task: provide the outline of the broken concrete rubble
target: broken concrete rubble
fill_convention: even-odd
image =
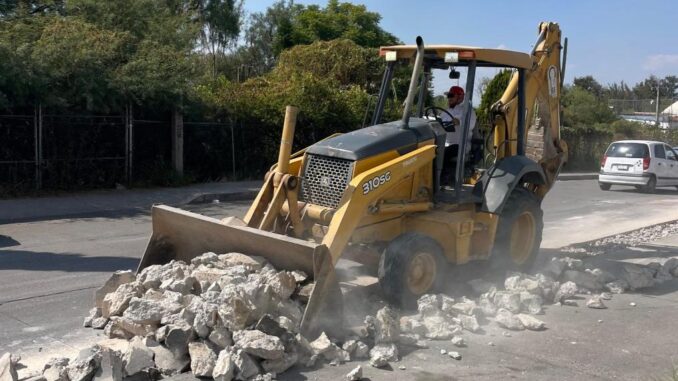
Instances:
[[[554,297],[554,303],[561,302],[561,303],[565,300],[569,299],[576,295],[578,289],[575,283],[571,281],[567,281],[560,285],[560,286]]]
[[[605,309],[607,308],[603,302],[601,296],[597,295],[593,296],[592,296],[587,300],[586,305],[587,307],[595,309]]]
[[[527,330],[537,331],[545,329],[545,323],[542,321],[530,315],[526,314],[517,314],[516,316],[520,321],[520,322]]]
[[[505,291],[497,291],[494,296],[493,302],[496,307],[501,309],[505,309],[513,313],[519,313],[521,309],[521,305],[520,294],[515,292]]]
[[[477,320],[475,316],[471,315],[465,315],[461,314],[457,316],[461,322],[461,324],[462,328],[471,332],[478,332],[480,329],[480,325]]]
[[[67,371],[68,380],[73,381],[88,381],[92,379],[101,362],[101,349],[97,347],[92,347],[80,351],[79,355],[74,361],[69,363],[66,369]]]
[[[605,288],[614,294],[621,294],[625,292],[629,287],[629,285],[625,280],[621,279],[606,283]]]
[[[597,277],[592,274],[588,272],[577,271],[573,270],[566,270],[563,274],[562,279],[566,282],[570,281],[576,284],[579,289],[584,288],[591,291],[596,291],[602,289],[604,283],[600,282]]]
[[[274,360],[282,357],[285,349],[280,338],[266,334],[258,330],[244,330],[234,333],[233,338],[236,347],[240,348],[245,352],[263,359]]]
[[[442,301],[440,295],[431,294],[427,294],[420,297],[417,302],[417,309],[420,315],[424,317],[429,316],[433,316],[439,314],[441,310],[441,305]]]
[[[131,376],[144,370],[155,366],[154,359],[154,353],[146,344],[146,340],[138,336],[133,338],[130,342],[126,352],[123,354],[124,374]]]
[[[51,358],[46,364],[43,370],[43,377],[48,381],[68,381],[67,367],[69,363],[69,358]]]
[[[213,370],[212,375],[215,381],[231,381],[235,375],[236,367],[232,357],[232,353],[228,350],[222,350],[219,354],[214,366]]]
[[[284,372],[293,366],[297,363],[299,357],[297,353],[292,352],[290,353],[284,353],[282,357],[278,359],[272,360],[266,360],[261,363],[262,367],[265,372],[279,374]]]
[[[387,306],[379,310],[376,315],[376,330],[375,343],[388,343],[398,341],[400,330],[399,317],[395,310]]]
[[[6,353],[0,357],[0,381],[17,381],[18,377],[15,366],[16,365],[11,359],[11,353]]]
[[[212,377],[214,368],[216,364],[217,355],[210,345],[203,342],[191,342],[189,345],[189,355],[191,360],[190,364],[193,375],[197,377]]]
[[[247,380],[259,374],[260,370],[259,366],[255,360],[248,354],[240,349],[238,349],[233,353],[232,358],[234,363],[237,371],[236,374],[236,379],[241,380]]]
[[[370,351],[370,365],[377,368],[382,368],[389,364],[389,362],[398,361],[398,349],[395,344],[391,343],[392,344],[378,344],[373,347]]]
[[[654,279],[654,273],[651,269],[637,265],[633,264],[626,264],[623,266],[622,277],[629,285],[629,289],[634,290],[653,286],[655,282]]]
[[[346,375],[345,379],[348,381],[358,381],[362,380],[363,376],[362,368],[359,364],[357,367],[352,370],[348,373]]]
[[[520,331],[525,329],[525,327],[520,319],[515,315],[511,312],[505,309],[501,308],[497,311],[495,318],[496,323],[500,326],[512,330]]]
[[[104,299],[106,295],[115,291],[119,288],[120,285],[132,282],[136,280],[136,277],[132,271],[128,270],[122,271],[117,271],[113,273],[109,279],[105,282],[103,286],[95,291],[95,307],[102,308],[102,304]]]

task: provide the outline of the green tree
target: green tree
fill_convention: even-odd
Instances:
[[[593,94],[598,99],[602,98],[604,94],[604,90],[602,85],[595,79],[590,75],[582,77],[575,77],[573,81],[574,86],[578,87],[587,91]]]
[[[231,72],[241,73],[245,69],[252,73],[263,74],[273,67],[278,56],[285,50],[298,45],[310,44],[316,41],[328,41],[336,39],[348,39],[361,46],[372,47],[395,44],[399,41],[391,34],[383,30],[379,25],[381,17],[378,13],[368,11],[366,6],[330,0],[326,7],[315,5],[304,6],[289,0],[280,0],[272,5],[264,12],[255,13],[250,17],[245,35],[245,45],[239,48],[228,64]]]
[[[490,107],[500,99],[509,83],[511,76],[513,72],[508,69],[498,72],[485,86],[484,92],[481,97],[481,101],[476,111],[480,126],[489,126],[492,122],[490,119]]]
[[[62,106],[79,105],[86,109],[106,109],[116,103],[110,91],[111,69],[120,60],[123,45],[128,37],[125,33],[109,31],[75,18],[59,18],[46,25],[40,38],[36,43],[32,56],[44,76],[51,91],[45,100],[48,104]]]
[[[590,128],[597,124],[608,124],[613,122],[618,119],[615,114],[604,101],[597,98],[590,92],[577,86],[573,86],[564,88],[562,100],[564,111],[562,125],[574,128]]]
[[[329,40],[341,38],[349,39],[361,46],[368,47],[378,47],[382,45],[391,45],[399,42],[395,36],[383,30],[379,25],[382,16],[375,12],[369,12],[364,5],[355,5],[348,2],[344,3],[337,0],[329,0],[325,9],[315,5],[309,6],[299,14],[293,25],[294,29],[292,34],[295,44],[307,44],[319,40]]]

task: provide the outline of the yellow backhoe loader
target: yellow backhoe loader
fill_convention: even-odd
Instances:
[[[371,126],[348,133],[334,135],[291,155],[296,115],[295,107],[287,107],[278,160],[266,176],[264,184],[242,222],[234,218],[219,220],[161,205],[152,208],[153,233],[138,270],[150,265],[166,263],[173,259],[187,261],[205,252],[237,252],[264,257],[279,269],[304,270],[315,282],[300,329],[311,338],[323,330],[336,332],[341,325],[342,295],[334,268],[341,257],[375,267],[384,298],[395,304],[409,304],[422,294],[433,291],[448,275],[447,264],[460,265],[483,259],[504,269],[523,269],[532,264],[540,245],[543,226],[541,200],[554,183],[567,155],[567,147],[560,137],[560,100],[562,83],[561,34],[558,23],[539,23],[537,42],[530,53],[454,45],[424,46],[422,38],[417,38],[417,45],[382,46],[380,53],[387,63]],[[467,70],[465,109],[460,125],[462,137],[468,135],[476,69],[482,67],[512,68],[512,78],[501,99],[491,107],[492,128],[486,151],[491,155],[491,165],[482,171],[468,157],[465,138],[460,143],[452,187],[441,184],[446,133],[455,127],[445,122],[438,108],[426,108],[422,100],[413,111],[414,97],[423,100],[431,69],[451,70],[461,67]],[[402,119],[380,124],[394,71],[397,64],[414,64]]]

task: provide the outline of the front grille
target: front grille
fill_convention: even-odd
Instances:
[[[302,177],[302,200],[312,204],[337,209],[342,197],[351,179],[354,161],[349,160],[309,154],[308,153],[306,160],[305,168]]]

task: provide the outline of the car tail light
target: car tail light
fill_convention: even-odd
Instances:
[[[649,169],[651,160],[649,156],[647,156],[643,158],[643,170],[647,170]]]
[[[604,155],[601,160],[600,164],[601,168],[605,166],[607,157],[608,156]]]

